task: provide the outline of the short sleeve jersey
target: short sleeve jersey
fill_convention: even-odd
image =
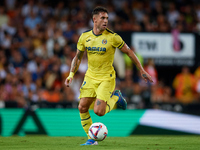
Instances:
[[[124,42],[121,37],[117,34],[108,29],[106,29],[103,33],[99,35],[94,35],[93,30],[89,30],[82,33],[78,41],[77,48],[80,51],[87,51],[88,63],[88,69],[86,73],[86,75],[92,78],[99,80],[108,80],[112,78],[115,78],[115,72],[113,66],[114,57],[115,49],[117,48],[121,49],[123,47],[124,43]]]

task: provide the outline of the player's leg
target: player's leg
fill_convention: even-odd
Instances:
[[[125,99],[122,96],[121,92],[118,90],[117,90],[113,93],[115,86],[115,79],[111,79],[113,80],[103,81],[101,82],[97,90],[97,98],[95,102],[94,108],[94,112],[99,116],[102,116],[111,111],[114,107],[117,102],[118,106],[122,107],[122,109],[126,109],[127,105],[127,103]]]
[[[98,87],[96,91],[98,92],[96,92],[97,94],[97,98],[94,105],[94,111],[98,116],[102,116],[106,114],[108,112],[112,110],[114,106],[118,99],[118,97],[116,96],[112,96],[113,90],[114,92],[115,84],[115,79],[111,79],[111,80],[102,81],[100,82]]]
[[[90,97],[84,97],[86,98],[81,98],[80,101],[78,108],[80,113],[81,122],[82,126],[88,137],[88,139],[90,138],[88,134],[89,127],[92,125],[92,120],[90,116],[89,111],[88,111],[90,106],[95,99],[96,98]]]
[[[112,94],[118,97],[117,103],[118,107],[122,108],[124,110],[128,109],[127,108],[127,103],[125,98],[123,97],[121,92],[119,91],[121,90],[114,90],[116,91]]]
[[[101,116],[105,115],[107,104],[104,100],[96,99],[94,106],[94,112],[96,115]]]
[[[109,100],[107,102],[106,113],[110,112],[113,108],[115,104],[116,102],[118,106],[124,110],[127,108],[127,103],[123,96],[122,95],[120,91],[121,90],[115,90],[112,95],[111,95]],[[115,79],[113,79],[110,84],[114,91],[115,85]]]
[[[92,120],[90,116],[89,111],[88,111],[90,106],[92,103],[96,98],[90,97],[84,97],[86,98],[81,98],[80,101],[78,108],[80,113],[81,123],[84,130],[88,137],[88,141],[87,139],[86,143],[80,145],[98,145],[98,142],[95,141],[90,138],[88,134],[89,127],[92,125]]]
[[[86,76],[85,77],[83,83],[80,89],[80,102],[78,108],[79,108],[81,121],[82,126],[88,137],[88,141],[87,139],[86,143],[80,145],[97,145],[98,143],[98,142],[91,139],[90,138],[88,134],[89,127],[92,125],[92,120],[90,116],[89,111],[88,111],[91,104],[95,101],[96,97],[95,88],[95,81],[94,81],[90,78]]]
[[[118,95],[114,95],[116,92],[117,91],[121,92],[118,90],[116,90],[109,100],[106,102],[104,100],[96,99],[94,106],[94,110],[95,114],[97,114],[99,116],[103,116],[107,113],[111,111],[114,107],[117,102],[118,105],[122,103],[119,103],[119,101],[120,100],[123,98]],[[126,108],[127,103],[126,105],[126,101],[124,101],[125,105]]]

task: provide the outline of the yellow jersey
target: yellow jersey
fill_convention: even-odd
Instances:
[[[124,42],[120,36],[112,31],[108,29],[106,29],[103,33],[99,35],[95,35],[93,31],[94,30],[90,30],[83,32],[79,38],[77,45],[77,49],[80,51],[87,51],[88,63],[88,68],[85,75],[98,80],[108,80],[116,77],[114,67],[113,68],[114,55],[116,47],[120,49],[124,46]]]

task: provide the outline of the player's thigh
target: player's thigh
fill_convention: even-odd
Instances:
[[[102,81],[99,85],[97,89],[97,99],[103,100],[103,101],[107,102],[110,98],[111,97],[113,92],[115,88],[115,79],[111,79],[111,80]]]
[[[111,97],[113,92],[115,88],[115,79],[111,79],[113,80],[102,81],[99,85],[98,89],[97,90],[97,98],[94,105],[94,111],[97,115],[102,116],[104,115],[106,110],[107,102],[110,98]]]
[[[86,76],[85,75],[84,80],[80,89],[80,94],[79,98],[92,97],[96,97],[96,90],[98,83],[96,83],[96,81]]]
[[[93,97],[83,97],[85,98],[81,98],[79,104],[78,108],[80,112],[80,113],[84,113],[87,112],[90,106],[95,100],[97,98]]]

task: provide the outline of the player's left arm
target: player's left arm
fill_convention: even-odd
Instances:
[[[135,62],[135,64],[140,71],[142,77],[147,83],[147,80],[150,80],[148,81],[153,82],[153,81],[151,77],[144,69],[141,64],[139,60],[133,51],[129,48],[127,44],[125,43],[121,49],[120,49],[123,53],[127,54],[132,61],[134,64]]]

